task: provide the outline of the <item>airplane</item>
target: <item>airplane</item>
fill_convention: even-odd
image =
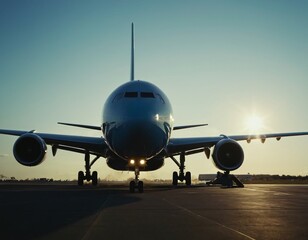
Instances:
[[[184,181],[187,186],[191,186],[191,173],[185,170],[185,164],[186,156],[204,152],[208,160],[211,155],[211,148],[214,148],[212,154],[213,162],[218,169],[224,171],[215,182],[232,187],[232,180],[237,180],[230,172],[236,170],[244,163],[244,152],[238,141],[245,141],[249,143],[254,139],[259,139],[264,143],[267,138],[275,138],[279,141],[283,137],[308,135],[308,132],[297,132],[228,136],[224,135],[209,137],[171,138],[172,131],[196,127],[206,126],[208,124],[201,124],[178,126],[174,126],[174,121],[172,107],[166,95],[161,89],[149,82],[135,79],[134,74],[134,55],[135,51],[134,40],[134,23],[131,27],[131,59],[130,80],[117,88],[110,94],[105,103],[103,110],[101,126],[97,126],[59,122],[58,124],[95,130],[102,132],[102,137],[94,137],[39,133],[33,131],[25,131],[0,129],[0,134],[19,136],[13,147],[13,153],[16,161],[25,166],[36,166],[44,161],[47,149],[47,144],[51,146],[53,156],[56,156],[57,150],[63,150],[85,154],[85,172],[78,171],[78,185],[82,186],[86,180],[94,185],[98,185],[98,174],[95,170],[91,174],[91,167],[100,157],[105,158],[108,166],[114,170],[125,171],[133,171],[136,178],[129,183],[129,190],[133,193],[137,189],[141,194],[144,190],[143,181],[139,180],[140,171],[153,171],[161,168],[164,164],[165,159],[171,158],[178,167],[180,172],[173,172],[171,183],[175,186]],[[91,162],[91,156],[94,157]]]

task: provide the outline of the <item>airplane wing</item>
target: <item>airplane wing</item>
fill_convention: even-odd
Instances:
[[[171,138],[167,147],[167,152],[169,156],[176,155],[182,152],[186,152],[187,155],[196,153],[203,152],[205,148],[209,148],[213,146],[221,140],[225,138],[229,138],[238,141],[246,141],[249,143],[255,139],[260,139],[263,144],[267,138],[275,138],[279,141],[283,137],[300,136],[304,135],[308,135],[308,132],[290,132],[288,133],[273,133],[269,134],[247,135],[234,135],[228,136],[222,135],[215,137],[209,137],[187,138]]]
[[[28,133],[36,134],[44,140],[46,144],[51,145],[56,148],[53,149],[53,154],[55,154],[56,149],[61,149],[75,152],[84,153],[86,150],[93,154],[104,156],[109,149],[108,145],[106,143],[105,139],[101,137],[87,137],[83,136],[65,135],[54,134],[42,133],[35,133],[34,130],[30,131],[7,130],[0,129],[0,134],[4,134],[8,135],[19,136]]]

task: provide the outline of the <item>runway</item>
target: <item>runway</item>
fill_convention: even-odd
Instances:
[[[145,185],[145,193],[128,193],[128,186],[101,185],[97,187],[87,186],[79,187],[72,185],[14,185],[0,184],[1,239],[127,239],[261,239],[307,239],[308,235],[307,221],[308,217],[308,185],[247,185],[243,188],[224,189],[217,187],[198,186],[173,188],[168,185],[149,186]]]

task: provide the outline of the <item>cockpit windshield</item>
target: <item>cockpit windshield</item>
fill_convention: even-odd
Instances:
[[[145,98],[155,98],[154,94],[151,92],[140,92],[140,97]]]
[[[129,98],[137,98],[138,96],[138,92],[125,92],[124,97]]]
[[[124,98],[139,98],[137,97],[144,98],[153,99],[157,99],[163,103],[165,103],[165,102],[162,97],[162,96],[156,93],[150,92],[140,92],[132,91],[128,91],[126,92],[118,93],[114,98],[112,102],[117,102]]]

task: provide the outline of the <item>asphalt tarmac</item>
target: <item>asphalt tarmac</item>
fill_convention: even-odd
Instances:
[[[168,185],[145,185],[144,193],[128,193],[128,186],[103,186],[93,187],[89,185],[79,187],[72,185],[16,185],[0,184],[0,239],[119,239],[123,240],[130,239],[243,239],[308,239],[308,185],[247,185],[243,188],[223,189],[219,187],[198,186],[173,188]]]

